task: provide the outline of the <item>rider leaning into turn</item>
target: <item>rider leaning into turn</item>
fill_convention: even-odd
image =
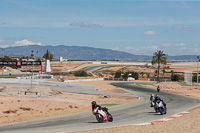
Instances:
[[[155,95],[155,103],[159,101],[162,101],[164,106],[165,106],[166,109],[166,103],[157,95]]]
[[[154,94],[151,94],[150,99],[150,101],[154,101],[155,99],[155,98]]]
[[[92,112],[96,112],[96,110],[99,110],[97,109],[102,110],[102,107],[99,105],[95,103],[97,102],[94,101],[90,104],[92,104]]]

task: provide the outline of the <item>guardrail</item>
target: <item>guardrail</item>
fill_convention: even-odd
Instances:
[[[64,80],[65,83],[80,82],[83,81],[103,81],[105,79],[101,78],[98,78],[94,79],[83,79],[69,80]]]

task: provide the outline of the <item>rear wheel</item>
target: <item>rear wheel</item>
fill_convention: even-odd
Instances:
[[[101,114],[98,114],[97,116],[96,114],[96,118],[99,123],[102,123],[103,121],[103,116]]]
[[[160,110],[156,107],[154,107],[156,113],[160,112],[158,111]]]

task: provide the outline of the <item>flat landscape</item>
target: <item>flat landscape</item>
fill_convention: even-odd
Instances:
[[[111,96],[82,94],[62,92],[54,90],[54,87],[33,85],[33,90],[37,90],[39,93],[38,95],[32,94],[26,94],[25,96],[23,92],[31,88],[31,85],[21,84],[20,85],[14,84],[0,84],[0,106],[1,110],[0,115],[0,124],[6,124],[25,121],[51,117],[87,111],[91,110],[91,102],[96,100],[98,104],[103,105],[108,107],[125,103],[137,101],[138,99],[137,97],[133,97]],[[95,132],[146,132],[193,132],[195,133],[200,131],[198,124],[200,123],[200,118],[198,117],[200,112],[200,107],[193,108],[195,109],[185,110],[191,113],[189,113],[169,121],[158,123],[152,123],[151,125],[119,127],[117,128],[108,128],[100,130],[82,131],[86,133]],[[200,99],[200,88],[197,86],[184,86],[178,82],[164,82],[153,84],[153,82],[140,83],[141,81],[136,80],[137,85],[146,87],[156,89],[159,84],[161,90],[178,94],[189,97],[197,98]],[[119,81],[83,81],[81,82],[74,82],[74,84],[78,84],[93,85],[95,90],[107,92],[112,92],[126,94],[130,94],[123,89],[115,87],[110,85],[111,82],[121,82]],[[71,64],[70,68],[67,68],[72,70],[82,66],[82,65],[78,64],[73,65]],[[64,76],[65,80],[79,79],[79,77]],[[121,66],[108,68],[113,71],[117,71]],[[137,66],[131,66],[134,68],[144,69]],[[123,82],[133,82],[131,81],[120,81]],[[52,81],[56,81],[56,79],[51,79]],[[85,67],[89,65],[83,65]],[[184,67],[181,67],[184,71]],[[131,67],[129,65],[129,70]],[[176,70],[175,68],[172,69]]]

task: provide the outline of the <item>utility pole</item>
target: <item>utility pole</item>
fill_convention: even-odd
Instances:
[[[35,55],[39,52],[37,51],[35,54],[33,49],[31,52],[31,57],[33,57],[33,65],[32,72],[31,85],[31,91],[33,91],[32,84],[34,76],[33,72],[34,70],[34,59]]]
[[[33,62],[32,60],[33,66],[32,70],[31,83],[31,87],[29,91],[29,88],[26,92],[25,90],[25,95],[28,93],[35,93],[37,95],[38,94],[37,90],[36,92],[33,91],[33,80],[34,76],[33,72],[34,66],[34,59],[35,55],[39,52],[38,51],[34,53],[34,50],[32,50],[31,53],[31,57],[33,57]],[[27,62],[28,64],[28,61]]]
[[[4,52],[5,48],[2,48],[3,52],[3,59],[4,57]]]
[[[198,76],[199,72],[198,67],[199,60],[199,56],[197,56],[197,89],[198,87],[198,80],[199,82]]]

